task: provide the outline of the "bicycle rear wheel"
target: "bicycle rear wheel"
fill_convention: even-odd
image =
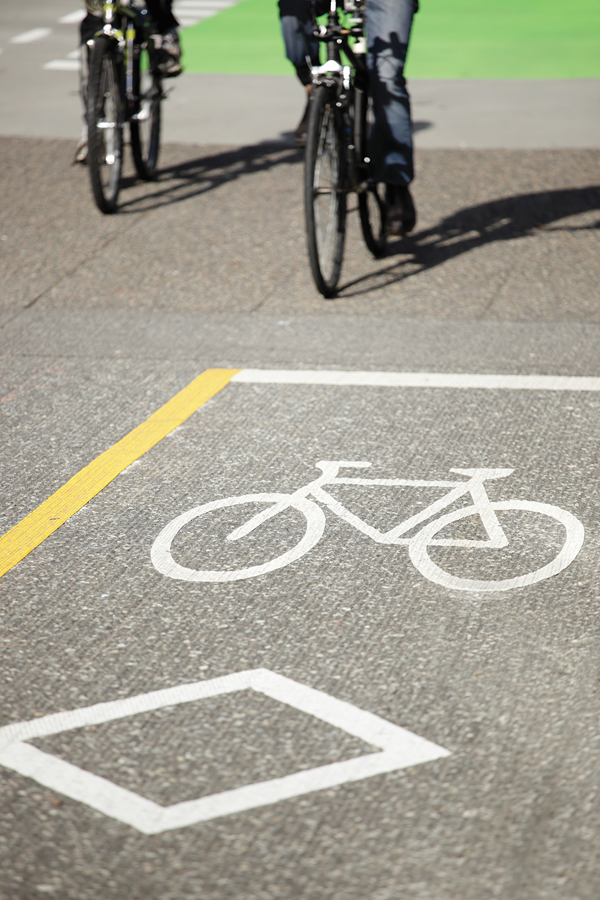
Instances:
[[[496,512],[518,512],[530,518],[533,513],[534,521],[525,519],[526,525],[520,529],[527,539],[536,537],[535,517],[545,517],[558,522],[564,530],[565,534],[562,546],[553,559],[536,569],[501,579],[462,577],[441,568],[429,555],[429,548],[437,546],[453,546],[465,548],[486,549],[487,541],[466,539],[436,538],[439,532],[458,521],[472,516],[479,517],[481,512],[475,505],[461,508],[438,518],[423,527],[409,543],[409,555],[414,566],[426,578],[449,589],[469,591],[506,591],[531,585],[554,576],[569,566],[578,554],[584,542],[585,534],[583,525],[572,513],[550,504],[514,499],[506,501],[494,502],[489,505]],[[526,551],[530,549],[525,542]]]
[[[146,180],[154,180],[160,149],[161,111],[163,92],[160,78],[152,72],[146,55],[142,59],[138,58],[135,62],[142,70],[138,73],[139,85],[140,108],[135,117],[131,119],[130,126],[132,153],[136,169],[140,177]]]
[[[87,117],[88,121],[88,163],[94,197],[99,208],[104,213],[113,213],[116,208],[120,184],[123,156],[123,106],[120,87],[120,68],[117,62],[115,41],[106,36],[96,38],[91,60],[88,93]]]
[[[359,194],[358,198],[361,227],[365,244],[374,257],[378,259],[384,256],[386,251],[385,220],[385,185],[381,183],[368,184],[367,189]]]
[[[367,188],[358,195],[359,214],[364,241],[372,255],[376,258],[380,258],[386,254],[386,244],[385,226],[386,220],[386,203],[385,184],[377,183],[369,180]],[[361,140],[360,145],[361,162],[366,172],[370,169],[369,149],[370,137],[374,122],[374,113],[372,99],[366,92],[357,92],[357,111],[361,118],[360,129]]]
[[[341,270],[345,236],[346,210],[346,196],[343,192],[344,153],[341,116],[335,105],[335,92],[321,85],[315,89],[310,106],[305,163],[305,216],[308,247],[311,269],[316,286],[323,296],[328,297],[334,296]]]

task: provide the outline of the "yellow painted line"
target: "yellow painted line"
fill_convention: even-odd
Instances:
[[[227,385],[239,369],[208,369],[131,432],[85,467],[36,509],[0,538],[0,577],[13,567],[112,481],[116,476],[187,419],[200,407]]]

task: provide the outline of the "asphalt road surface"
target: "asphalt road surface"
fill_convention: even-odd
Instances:
[[[287,143],[164,144],[158,182],[141,184],[128,168],[117,216],[104,217],[94,208],[86,168],[71,166],[73,140],[11,136],[0,139],[0,268],[1,533],[6,533],[73,479],[46,517],[66,520],[1,577],[0,900],[243,900],[597,900],[600,875],[598,847],[600,773],[598,615],[600,607],[600,297],[600,153],[594,148],[422,148],[417,156],[416,232],[375,262],[364,248],[353,212],[339,296],[327,302],[313,288],[306,258],[301,203],[302,157]],[[237,542],[226,538],[256,514],[302,489],[293,502]],[[368,467],[316,468],[322,462],[371,463]],[[437,502],[423,521],[409,520]]]

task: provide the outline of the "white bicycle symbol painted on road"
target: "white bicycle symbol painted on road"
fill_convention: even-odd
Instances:
[[[326,517],[319,503],[350,525],[380,544],[407,545],[411,562],[424,577],[447,588],[466,591],[505,591],[533,584],[558,574],[575,559],[584,542],[584,527],[571,512],[549,504],[517,499],[493,502],[488,497],[484,482],[509,476],[514,470],[481,468],[469,469],[454,468],[449,471],[469,479],[456,481],[347,478],[337,476],[341,468],[368,468],[372,463],[361,461],[320,461],[315,466],[323,472],[317,479],[291,493],[264,493],[250,494],[213,501],[194,508],[176,517],[159,534],[152,547],[151,558],[156,569],[165,576],[189,582],[229,582],[260,576],[284,567],[305,555],[316,545],[324,533]],[[261,525],[291,507],[299,511],[306,517],[306,533],[294,547],[266,562],[244,568],[228,570],[195,569],[180,565],[172,557],[172,543],[177,534],[193,520],[215,511],[244,504],[268,504],[229,534],[226,539],[235,542],[247,536]],[[519,511],[556,520],[564,527],[565,537],[561,549],[551,561],[532,571],[499,580],[458,577],[443,569],[431,557],[429,551],[432,547],[496,550],[508,547],[509,541],[496,514]],[[450,489],[443,496],[386,532],[382,532],[362,520],[323,489],[327,485],[352,485]],[[437,537],[444,528],[472,516],[478,516],[487,535],[487,539]],[[442,511],[467,494],[471,495],[473,503],[441,515]],[[411,538],[405,535],[422,525]]]

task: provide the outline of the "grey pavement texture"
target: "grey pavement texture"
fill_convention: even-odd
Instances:
[[[451,900],[596,900],[598,880],[598,641],[600,516],[598,458],[600,400],[596,394],[229,385],[117,479],[1,580],[1,698],[0,725],[262,665],[388,719],[452,751],[451,757],[150,838],[9,770],[0,769],[0,899],[29,900],[45,895],[65,900]],[[0,284],[1,529],[2,533],[209,366],[291,367],[600,375],[599,253],[600,191],[598,150],[420,149],[415,193],[420,219],[413,238],[393,245],[384,261],[369,258],[352,214],[340,297],[324,302],[309,277],[302,222],[300,153],[280,143],[231,146],[164,145],[159,182],[145,186],[127,175],[118,216],[103,217],[94,209],[86,169],[70,166],[72,141],[12,137],[0,139]],[[378,545],[328,513],[324,537],[307,556],[269,576],[226,584],[192,584],[163,577],[150,564],[150,546],[163,525],[185,510],[209,500],[251,492],[292,490],[314,478],[316,460],[369,459],[377,477],[446,478],[451,467],[503,466],[516,472],[488,489],[493,499],[526,498],[568,509],[584,523],[586,540],[577,559],[556,577],[503,595],[450,591],[425,580],[410,563],[406,547]],[[272,701],[235,694],[36,741],[38,746],[165,804],[369,752],[361,742]],[[193,567],[207,553],[215,566],[239,565],[299,539],[302,525],[292,510],[274,520],[246,546],[218,543],[239,520],[200,522],[178,536],[174,553]],[[439,547],[437,561],[470,575],[547,562],[558,536],[551,520],[506,515],[513,556],[502,550],[488,563]],[[432,494],[341,489],[336,495],[367,520],[383,528]]]
[[[595,897],[598,759],[597,715],[598,503],[597,477],[598,403],[592,398],[463,392],[278,387],[233,385],[121,476],[2,580],[5,722],[263,665],[390,719],[452,750],[451,758],[150,838],[8,772],[3,774],[3,851],[8,861],[3,889],[7,898],[35,896],[38,884],[60,897],[210,897],[430,898],[532,898]],[[162,526],[181,511],[212,498],[251,491],[289,490],[313,478],[315,459],[371,458],[379,476],[440,477],[452,466],[485,463],[517,467],[510,485],[495,485],[490,495],[531,497],[575,511],[588,529],[586,546],[574,564],[556,579],[502,596],[451,592],[425,581],[409,564],[406,547],[380,547],[329,516],[324,538],[306,557],[267,578],[214,586],[166,580],[151,567],[147,549]],[[358,748],[320,725],[313,730],[273,703],[246,705],[240,696],[45,739],[37,745],[163,802],[189,798],[191,790],[227,786],[354,754]],[[380,526],[411,510],[416,498],[340,488],[336,494],[360,515]],[[294,512],[273,522],[243,554],[268,554],[302,534]],[[182,562],[238,565],[193,528],[176,546]],[[530,535],[536,564],[546,560],[553,534],[537,521]],[[211,535],[226,534],[235,522],[212,522]],[[463,560],[446,556],[444,564],[463,566]],[[205,755],[198,760],[198,735]]]
[[[600,207],[598,151],[516,151],[430,150],[419,153],[414,193],[419,215],[417,230],[408,239],[391,244],[387,258],[374,262],[362,242],[356,212],[351,216],[339,297],[325,304],[314,289],[305,259],[302,196],[302,155],[294,149],[268,144],[237,148],[165,146],[159,180],[151,185],[136,183],[130,169],[122,192],[119,216],[103,217],[92,206],[87,168],[70,166],[70,143],[7,138],[2,141],[4,206],[1,239],[3,291],[0,314],[7,319],[23,308],[89,310],[101,308],[290,315],[331,313],[503,320],[600,320],[598,234]]]

